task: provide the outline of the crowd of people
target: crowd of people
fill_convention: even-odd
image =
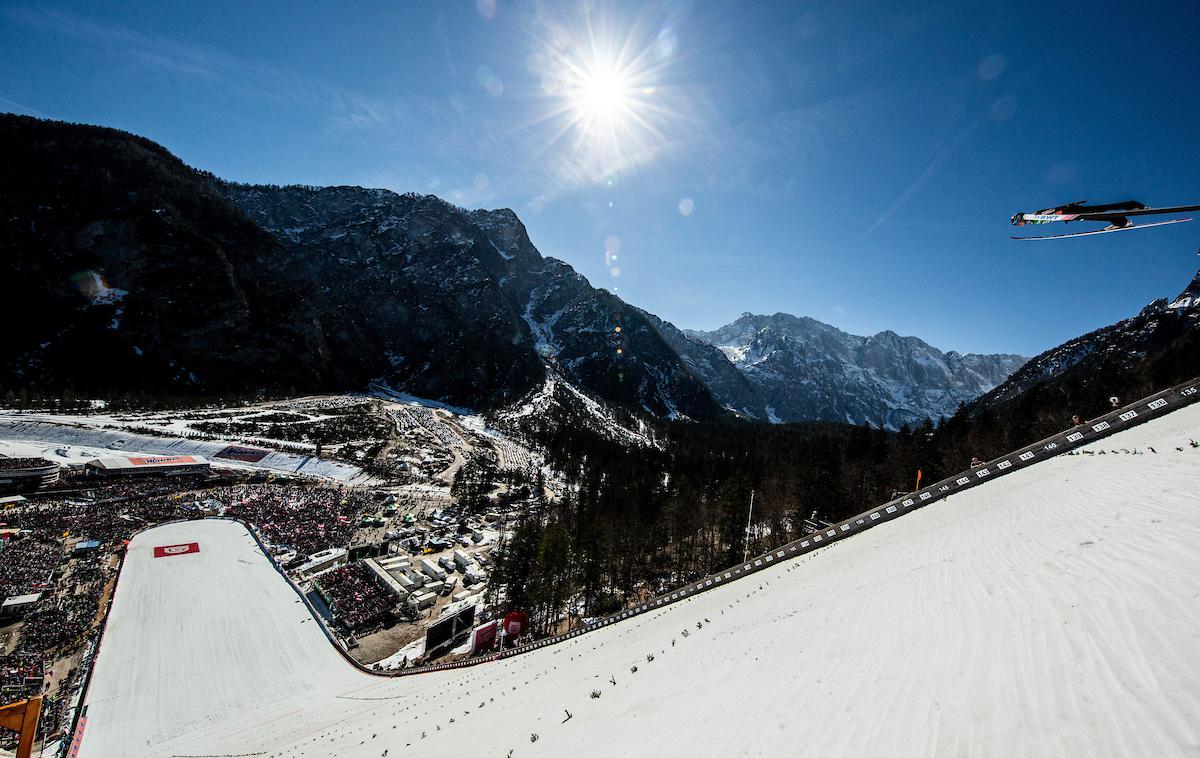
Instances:
[[[9,470],[34,469],[41,468],[53,465],[51,461],[40,457],[0,457],[0,469]]]
[[[30,688],[40,690],[42,680],[45,674],[41,657],[24,654],[13,654],[0,659],[0,693],[6,699],[19,699],[28,695]]]
[[[167,494],[189,486],[186,481],[158,479],[94,483],[93,499],[71,496],[29,500],[0,512],[0,523],[17,531],[0,554],[0,597],[40,593],[41,597],[16,625],[6,629],[17,637],[9,655],[0,658],[4,687],[0,703],[24,699],[42,692],[41,677],[25,677],[26,672],[41,671],[71,657],[99,634],[98,622],[105,587],[115,572],[114,556],[137,529],[184,516],[179,499]],[[66,705],[82,683],[83,667],[73,663],[65,673],[55,679],[55,688],[44,703],[38,731],[43,739],[69,727]],[[69,548],[82,539],[95,540],[101,544],[92,552],[72,556]],[[22,686],[9,688],[19,676]]]
[[[104,555],[93,554],[75,560],[70,570],[69,581],[61,582],[52,595],[43,598],[24,618],[16,650],[33,655],[39,655],[48,660],[56,659],[69,652],[94,628],[104,587],[113,570]]]
[[[357,562],[323,573],[316,582],[323,597],[333,611],[338,622],[350,631],[358,631],[376,626],[385,622],[395,609],[397,599],[391,591],[381,586],[364,564]]]
[[[50,585],[53,573],[61,561],[63,552],[59,543],[29,538],[14,538],[0,555],[0,599],[42,592]]]
[[[97,622],[105,586],[114,570],[109,564],[110,553],[94,553],[74,559],[65,565],[66,556],[61,545],[46,542],[30,534],[0,553],[0,571],[7,581],[20,581],[22,562],[32,558],[39,564],[39,572],[49,567],[46,582],[23,587],[39,591],[42,595],[30,611],[23,616],[10,654],[0,658],[0,702],[16,701],[42,693],[46,667],[55,661],[69,657],[87,641],[94,640],[99,631]],[[44,702],[39,730],[43,739],[68,725],[61,722],[66,714],[64,706],[73,691],[81,685],[81,669],[74,665],[60,680],[56,693]],[[39,508],[37,512],[47,516],[50,511]],[[7,594],[15,585],[9,584],[3,591]]]
[[[358,519],[373,504],[370,495],[342,488],[276,484],[253,484],[232,487],[212,493],[213,498],[224,504],[226,515],[238,517],[256,525],[260,533],[272,544],[291,547],[305,556],[333,546],[346,546],[350,542]]]
[[[24,505],[8,509],[0,513],[0,519],[6,526],[29,531],[29,536],[13,543],[8,550],[0,553],[0,593],[5,591],[2,585],[6,572],[19,571],[18,554],[5,554],[31,543],[53,545],[53,551],[60,559],[63,552],[63,541],[78,538],[98,541],[106,548],[118,546],[138,529],[153,524],[185,517],[187,513],[181,509],[185,501],[171,496],[161,496],[112,504],[103,504],[62,498],[34,501]]]
[[[127,499],[138,499],[176,493],[188,489],[210,486],[209,477],[205,475],[193,476],[151,477],[120,479],[102,479],[88,478],[82,481],[78,497],[95,502],[106,502]]]

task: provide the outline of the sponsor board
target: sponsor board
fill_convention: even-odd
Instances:
[[[489,650],[494,646],[499,628],[499,620],[492,620],[474,629],[472,639],[471,655],[475,655],[481,652]]]
[[[196,459],[192,456],[156,456],[150,457],[130,457],[127,459],[132,465],[139,466],[168,465],[174,465],[196,463]]]
[[[155,558],[168,557],[200,552],[199,544],[195,542],[172,545],[160,546],[156,546],[153,553]]]

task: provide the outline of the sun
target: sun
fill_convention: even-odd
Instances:
[[[577,117],[584,126],[592,125],[600,122],[607,126],[616,126],[629,115],[635,101],[635,91],[629,80],[619,72],[610,69],[600,68],[582,75],[569,98]]]
[[[645,35],[635,27],[616,34],[615,27],[592,20],[576,28],[556,24],[544,40],[536,44],[532,62],[541,82],[540,93],[544,108],[534,121],[553,125],[543,144],[557,156],[556,169],[576,181],[599,182],[648,162],[666,146],[665,130],[676,118],[669,86],[663,86],[675,47],[658,44],[663,35]]]

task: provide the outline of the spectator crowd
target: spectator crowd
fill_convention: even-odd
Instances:
[[[347,546],[352,537],[359,516],[372,505],[370,495],[337,487],[318,487],[295,484],[252,484],[232,487],[213,493],[213,497],[225,505],[224,514],[237,517],[254,524],[265,538],[274,545],[292,547],[299,553],[307,555],[335,546]]]
[[[317,581],[318,589],[340,624],[350,631],[356,632],[385,623],[394,611],[397,601],[396,596],[377,581],[363,563],[358,562],[339,567],[321,575]]]

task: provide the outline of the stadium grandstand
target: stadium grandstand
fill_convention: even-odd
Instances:
[[[122,477],[152,475],[188,475],[208,472],[211,468],[210,462],[202,456],[194,455],[182,455],[178,456],[149,456],[107,457],[94,459],[85,464],[85,471],[88,476],[109,477]]]
[[[8,492],[37,490],[54,484],[59,480],[60,468],[58,464],[44,458],[36,457],[6,458],[0,456],[0,491]]]

